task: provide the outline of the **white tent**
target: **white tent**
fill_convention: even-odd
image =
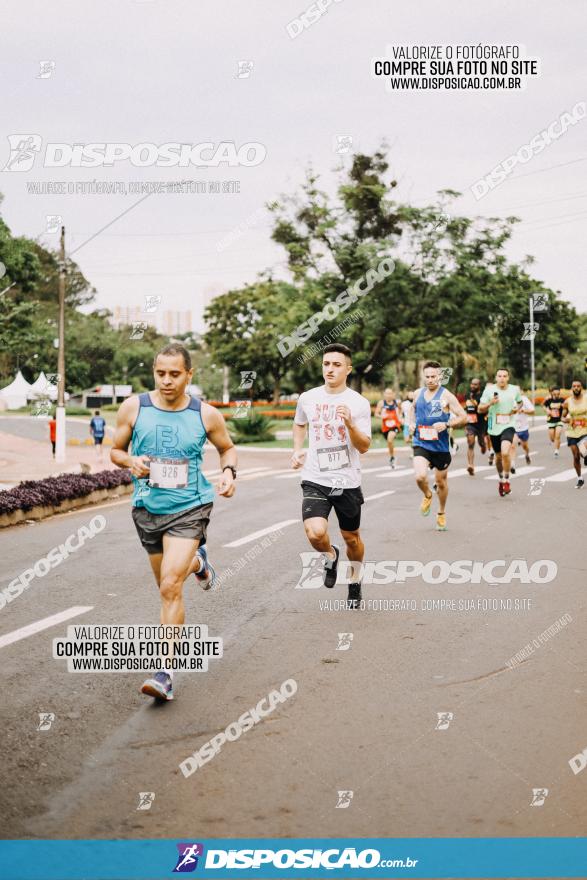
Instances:
[[[57,397],[57,385],[51,384],[42,370],[38,377],[31,386],[28,393],[29,399],[48,398],[55,401]]]
[[[1,389],[0,394],[8,409],[18,409],[27,405],[27,401],[32,385],[25,380],[20,370],[19,370],[13,382]]]

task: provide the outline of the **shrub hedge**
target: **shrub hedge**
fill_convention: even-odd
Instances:
[[[17,510],[30,510],[36,506],[44,506],[57,505],[63,501],[82,497],[91,493],[96,490],[116,488],[121,485],[129,485],[132,481],[130,471],[125,469],[106,470],[93,474],[66,473],[36,481],[24,481],[17,486],[9,490],[0,491],[0,514],[12,513]]]

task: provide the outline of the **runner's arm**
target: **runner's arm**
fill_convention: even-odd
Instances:
[[[234,478],[231,470],[223,470],[229,467],[237,468],[237,454],[236,449],[229,435],[223,415],[214,407],[208,404],[202,404],[202,418],[208,439],[215,447],[219,453],[221,473],[217,487],[219,494],[229,497],[235,492]]]
[[[484,390],[477,408],[478,414],[487,414],[491,406],[494,404],[492,391],[488,385]]]
[[[449,420],[448,426],[452,428],[464,426],[467,422],[467,416],[466,412],[456,397],[452,392],[446,392],[448,401],[449,411],[454,417],[454,421]]]
[[[416,426],[416,419],[415,412],[416,402],[419,398],[420,390],[418,389],[414,395],[414,400],[410,403],[410,407],[408,416],[407,420],[409,427],[410,433],[412,436],[415,432]]]
[[[131,442],[133,425],[138,411],[138,397],[129,397],[122,403],[118,411],[112,449],[110,453],[111,461],[120,468],[129,468],[135,477],[148,477],[149,469],[145,464],[149,459],[145,456],[133,456],[128,453],[128,448]]]
[[[376,405],[374,416],[378,418],[379,417],[381,416],[381,412],[383,407],[383,400],[380,400]]]
[[[346,424],[350,439],[352,444],[359,453],[363,454],[367,452],[371,444],[371,438],[360,430],[352,421],[350,424]]]
[[[294,421],[293,426],[293,447],[294,453],[302,451],[307,432],[307,423],[302,425],[299,424]]]
[[[561,420],[567,423],[571,421],[568,410],[568,404],[569,400],[567,398],[563,403],[561,414]]]

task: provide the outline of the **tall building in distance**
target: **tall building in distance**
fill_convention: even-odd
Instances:
[[[228,289],[226,285],[216,282],[206,285],[206,288],[197,294],[197,299],[199,302],[199,308],[196,312],[196,328],[198,332],[205,332],[206,328],[206,323],[204,319],[204,311],[216,297],[226,293]]]
[[[156,327],[155,321],[156,313],[145,313],[142,306],[136,306],[115,306],[110,321],[111,326],[115,329],[119,329],[122,325],[131,325],[136,322],[144,321],[151,326]]]
[[[191,310],[186,310],[180,311],[167,309],[154,313],[157,320],[157,328],[160,333],[167,336],[176,336],[182,334],[188,333],[192,331],[192,315]]]
[[[132,325],[139,322],[143,322],[153,327],[161,334],[167,336],[175,336],[191,332],[193,328],[192,315],[191,310],[179,310],[163,309],[154,302],[151,308],[155,306],[155,311],[145,311],[145,305],[121,306],[115,306],[110,321],[112,327],[118,329],[124,325]]]

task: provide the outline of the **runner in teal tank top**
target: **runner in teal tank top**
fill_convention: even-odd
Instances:
[[[170,344],[157,354],[154,361],[155,390],[126,399],[119,409],[111,459],[118,467],[130,469],[133,478],[132,517],[142,545],[147,551],[161,597],[161,624],[182,625],[186,620],[182,593],[184,580],[192,573],[206,591],[214,585],[215,573],[208,560],[205,546],[207,529],[213,505],[214,489],[202,472],[203,447],[207,439],[214,445],[220,456],[221,477],[217,486],[218,494],[228,497],[234,495],[237,463],[236,451],[227,431],[224,418],[215,408],[192,397],[187,393],[193,374],[189,352],[183,345]],[[142,692],[161,700],[173,700],[172,669],[162,666],[142,687]]]

